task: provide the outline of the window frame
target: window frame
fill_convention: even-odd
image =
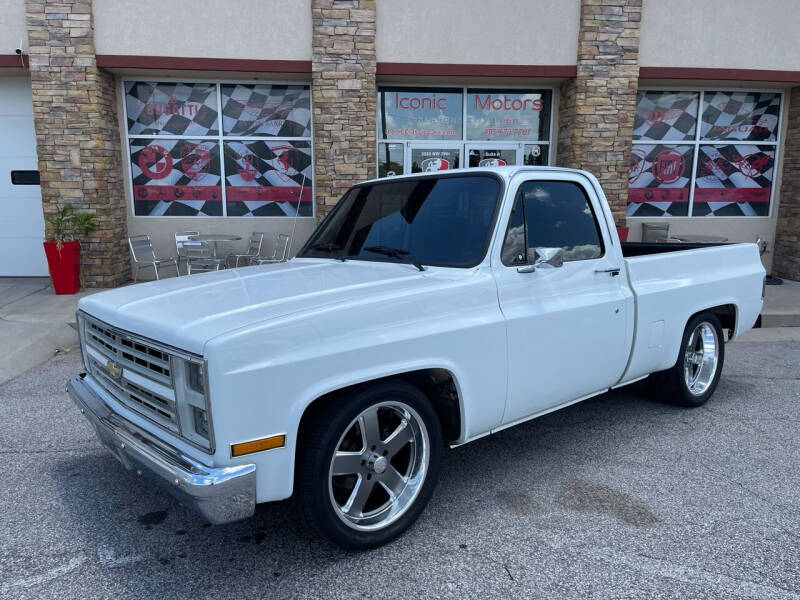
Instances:
[[[689,92],[698,94],[698,107],[695,116],[696,122],[694,138],[686,140],[631,140],[631,149],[637,145],[662,146],[691,146],[693,154],[691,168],[687,215],[641,216],[631,215],[626,218],[641,219],[683,219],[687,218],[736,219],[770,219],[774,216],[777,182],[780,176],[779,164],[782,147],[785,141],[783,135],[786,106],[786,90],[775,88],[740,87],[734,86],[693,86],[649,85],[639,87],[637,92]],[[773,178],[770,186],[769,209],[767,215],[693,215],[697,173],[697,162],[701,146],[727,146],[730,145],[773,146],[775,154],[773,161]],[[718,92],[759,93],[774,93],[780,97],[780,108],[774,141],[724,140],[703,140],[701,136],[701,126],[704,98],[706,93],[712,94]],[[626,213],[629,202],[626,201]]]
[[[500,260],[504,267],[518,267],[532,264],[528,256],[528,235],[525,203],[522,202],[525,249],[525,262],[507,264],[503,258],[504,248],[514,208],[521,196],[523,186],[530,183],[561,183],[575,186],[581,191],[591,212],[600,245],[601,253],[598,257],[569,260],[565,259],[564,263],[574,263],[592,260],[600,260],[606,258],[607,247],[592,199],[586,187],[578,181],[570,179],[559,179],[538,178],[523,180],[518,184],[513,201],[509,210],[506,226],[503,232],[500,247]]]
[[[311,82],[306,80],[234,79],[182,77],[171,77],[152,75],[120,76],[118,88],[122,105],[121,119],[123,132],[122,156],[128,181],[126,186],[130,199],[130,215],[135,218],[185,219],[287,219],[316,219],[316,184],[314,154],[314,142],[313,95],[311,91]],[[179,215],[135,215],[135,195],[133,189],[133,175],[131,165],[130,142],[135,139],[155,140],[159,139],[178,140],[196,140],[216,142],[219,147],[221,199],[222,205],[222,214],[217,216]],[[235,141],[244,142],[263,141],[308,142],[310,151],[311,187],[311,215],[284,216],[268,215],[228,216],[227,209],[224,141]],[[131,134],[128,127],[127,99],[125,85],[130,82],[195,83],[213,84],[216,89],[218,128],[218,134],[213,136],[162,134]],[[308,137],[239,136],[224,134],[221,86],[230,84],[253,85],[300,85],[309,87],[309,107],[311,118]]]
[[[381,144],[401,144],[403,148],[404,166],[404,175],[414,175],[410,171],[405,173],[405,164],[410,144],[424,143],[443,144],[457,144],[461,147],[462,162],[467,163],[466,146],[472,144],[496,144],[501,145],[514,144],[523,146],[534,144],[547,146],[548,158],[545,166],[552,166],[554,150],[556,145],[554,133],[556,114],[559,105],[558,86],[550,85],[502,85],[492,84],[458,85],[423,83],[402,83],[384,82],[376,85],[376,112],[375,131],[376,135],[375,154],[375,175],[379,178],[380,153],[379,149]],[[549,138],[545,140],[470,140],[467,136],[467,95],[469,90],[495,90],[516,93],[533,90],[550,92]],[[461,89],[462,99],[461,137],[457,139],[442,140],[398,138],[392,139],[381,137],[380,120],[380,92],[386,88],[394,90],[454,90]]]

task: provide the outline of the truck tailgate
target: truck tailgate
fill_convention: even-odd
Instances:
[[[636,328],[631,358],[624,379],[628,380],[671,367],[676,361],[685,325],[693,314],[714,307],[732,305],[735,310],[735,336],[752,327],[761,311],[763,282],[765,274],[756,244],[748,243],[709,247],[624,258],[628,278],[636,303]]]

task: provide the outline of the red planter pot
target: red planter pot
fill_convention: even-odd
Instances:
[[[55,293],[59,295],[78,293],[80,286],[80,240],[75,240],[61,242],[60,249],[57,242],[44,242],[43,244]]]
[[[629,227],[625,226],[617,226],[617,231],[621,242],[626,242],[628,237],[629,231]]]

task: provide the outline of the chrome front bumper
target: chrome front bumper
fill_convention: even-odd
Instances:
[[[231,522],[252,516],[255,509],[255,488],[256,480],[255,465],[249,464],[216,468],[208,467],[185,455],[184,453],[123,418],[109,407],[102,398],[85,380],[86,375],[82,374],[69,380],[66,391],[95,428],[101,441],[120,461],[128,469],[147,476],[163,487],[185,505],[198,512],[210,523],[219,524]]]

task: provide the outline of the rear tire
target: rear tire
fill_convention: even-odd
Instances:
[[[417,388],[402,381],[389,381],[359,389],[350,395],[338,395],[313,413],[298,447],[296,498],[311,529],[343,548],[362,550],[384,544],[399,536],[414,523],[431,497],[437,482],[442,454],[443,442],[439,419],[428,398]]]
[[[710,312],[703,312],[692,317],[687,324],[682,339],[679,354],[674,367],[651,375],[650,388],[659,398],[677,405],[687,407],[698,407],[706,403],[717,387],[721,374],[724,361],[725,345],[722,327],[716,315]]]

